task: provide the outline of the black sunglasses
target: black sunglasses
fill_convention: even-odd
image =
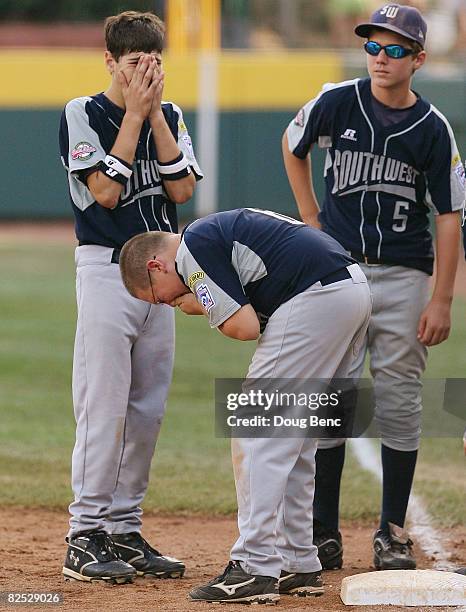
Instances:
[[[407,48],[397,44],[392,44],[383,46],[378,43],[374,41],[368,41],[364,44],[364,48],[367,53],[372,56],[378,56],[379,52],[383,49],[388,57],[395,59],[399,59],[403,58],[407,56],[417,54],[413,49]]]

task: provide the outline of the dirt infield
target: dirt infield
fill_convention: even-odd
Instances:
[[[63,594],[64,603],[59,606],[60,610],[135,612],[154,610],[166,612],[243,610],[244,606],[232,605],[221,606],[190,602],[186,596],[192,586],[205,582],[222,571],[228,560],[228,551],[237,534],[235,518],[173,517],[146,515],[144,519],[144,536],[164,552],[184,560],[188,569],[183,580],[150,580],[138,579],[132,585],[114,586],[62,581],[61,566],[65,553],[64,537],[67,525],[67,513],[38,509],[4,508],[0,510],[0,537],[2,552],[0,556],[0,591],[20,593],[43,592],[57,592]],[[325,593],[322,597],[305,599],[283,596],[276,610],[311,610],[315,612],[342,611],[347,609],[369,611],[374,610],[399,611],[403,608],[388,606],[348,608],[342,604],[339,595],[341,581],[344,576],[369,571],[371,564],[371,536],[374,529],[346,523],[342,528],[345,546],[345,569],[324,573]],[[451,530],[447,548],[453,552],[452,562],[466,561],[466,528]],[[431,560],[416,551],[420,569],[431,567]],[[28,609],[53,609],[55,606],[28,606]],[[0,604],[0,610],[20,609]],[[422,608],[423,612],[430,610],[439,612],[439,608]]]

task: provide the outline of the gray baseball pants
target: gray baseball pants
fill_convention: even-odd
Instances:
[[[424,272],[402,266],[372,265],[361,265],[370,286],[373,304],[372,313],[363,347],[350,368],[349,377],[360,378],[363,374],[366,351],[370,353],[370,370],[374,381],[375,403],[375,420],[383,444],[390,448],[401,451],[413,451],[418,449],[421,429],[422,403],[422,387],[421,376],[425,369],[428,349],[417,340],[417,330],[420,317],[429,299],[429,276]],[[330,448],[343,443],[342,439],[326,439],[319,441],[319,448]]]
[[[232,440],[232,455],[237,496],[239,536],[231,551],[231,558],[240,561],[244,570],[251,574],[278,577],[282,569],[294,572],[313,572],[321,568],[312,539],[315,454],[318,440],[309,438],[240,438]],[[357,264],[348,267],[352,278],[323,287],[318,283],[280,306],[270,318],[265,331],[259,341],[247,374],[247,378],[264,379],[264,391],[274,392],[266,384],[273,385],[273,378],[294,378],[301,379],[345,377],[363,341],[370,315],[371,301],[366,278]]]
[[[154,306],[131,297],[123,285],[118,264],[111,263],[112,249],[93,245],[77,247],[76,252],[77,276],[76,282],[78,314],[73,366],[73,398],[76,423],[76,440],[72,460],[72,486],[75,500],[70,506],[70,536],[84,530],[104,529],[110,533],[126,533],[140,530],[142,510],[140,506],[148,485],[150,465],[165,409],[167,396],[172,374],[174,346],[174,311],[170,306],[161,305]]]

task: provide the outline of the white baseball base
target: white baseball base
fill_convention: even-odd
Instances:
[[[340,596],[345,605],[383,605],[416,606],[459,606],[466,605],[466,576],[451,572],[432,570],[388,570],[360,574],[343,578]]]

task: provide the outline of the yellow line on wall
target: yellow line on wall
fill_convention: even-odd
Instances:
[[[297,108],[317,93],[324,82],[341,80],[343,76],[342,62],[337,53],[311,51],[307,53],[283,52],[222,52],[219,57],[219,107],[224,110],[283,109]],[[0,51],[0,69],[4,85],[0,90],[0,108],[60,108],[69,100],[75,97],[94,94],[107,88],[110,78],[104,65],[103,52],[92,50],[48,50],[11,49]],[[170,56],[168,52],[164,57],[164,67],[166,72],[165,99],[172,99],[186,110],[192,110],[197,107],[198,95],[198,69],[200,57],[196,54]]]

